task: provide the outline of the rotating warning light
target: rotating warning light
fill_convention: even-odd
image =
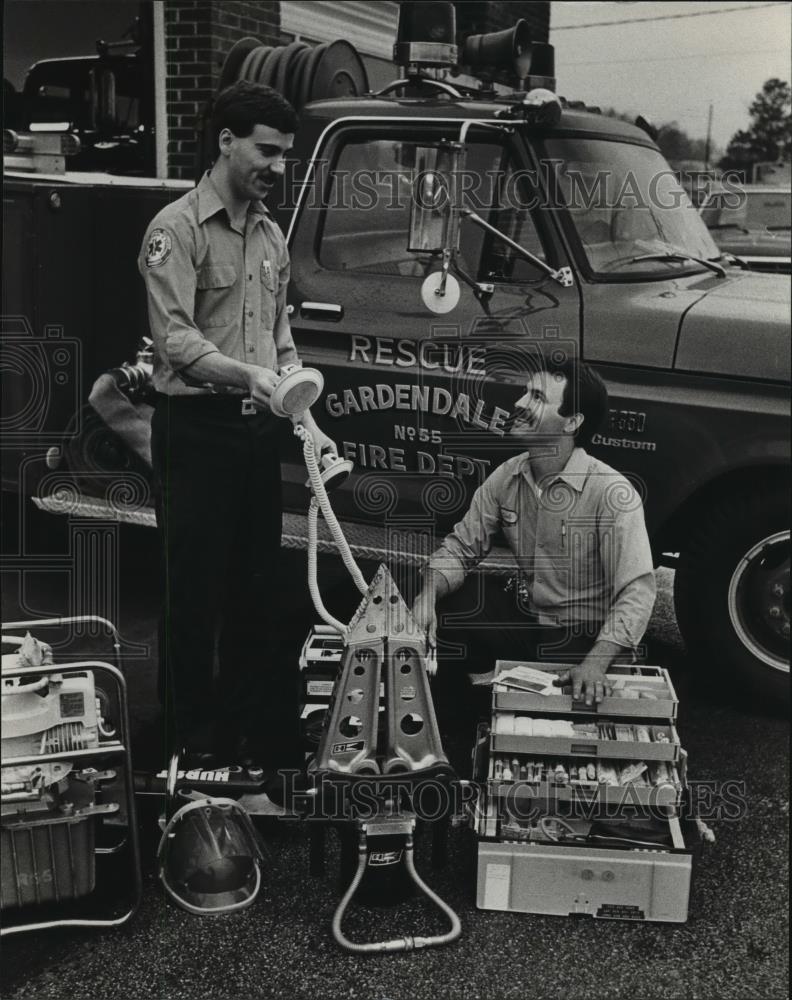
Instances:
[[[454,4],[447,2],[411,2],[407,1],[400,4],[397,38],[394,47],[394,61],[400,66],[452,66],[457,62],[458,52],[456,44],[456,18]]]

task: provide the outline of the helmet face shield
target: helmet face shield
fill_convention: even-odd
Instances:
[[[181,906],[189,912],[200,915],[221,914],[244,908],[254,901],[260,888],[263,856],[258,837],[246,811],[233,799],[201,798],[186,803],[172,816],[165,829],[158,850],[159,876],[168,894]]]

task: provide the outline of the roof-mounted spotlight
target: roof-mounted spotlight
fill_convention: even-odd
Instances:
[[[562,102],[555,93],[545,88],[533,88],[525,93],[522,99],[512,104],[507,108],[498,113],[497,117],[516,119],[521,118],[534,125],[552,127],[556,126],[560,122],[563,110]],[[522,95],[518,93],[513,96],[518,98]]]
[[[422,67],[450,67],[458,62],[458,50],[456,44],[456,16],[453,2],[413,2],[407,1],[400,4],[397,38],[394,47],[394,61],[410,72]]]

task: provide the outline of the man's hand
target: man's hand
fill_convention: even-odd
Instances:
[[[314,451],[317,456],[321,455],[328,450],[337,456],[337,447],[334,441],[326,434],[314,423],[314,427],[310,429],[314,445]]]
[[[417,597],[412,608],[412,615],[419,629],[425,632],[427,636],[427,642],[430,647],[436,648],[437,617],[436,610],[435,594],[428,590],[422,590]]]
[[[579,700],[583,695],[587,706],[601,701],[604,697],[613,695],[613,688],[606,678],[607,671],[617,656],[624,653],[625,649],[617,644],[606,640],[598,640],[581,663],[560,674],[554,683],[561,685],[572,683],[572,699]]]
[[[250,366],[248,378],[248,391],[254,406],[261,410],[269,410],[272,393],[279,380],[278,375],[272,369],[256,366]]]
[[[311,435],[313,441],[315,454],[317,459],[321,456],[323,452],[329,451],[336,455],[338,454],[335,442],[319,428],[310,410],[307,410],[302,413],[291,415],[292,424],[302,424]]]
[[[585,695],[585,703],[588,707],[594,703],[599,703],[604,697],[612,695],[612,686],[607,682],[605,671],[599,662],[586,660],[580,664],[560,674],[555,682],[562,685],[572,682],[572,699],[578,700]]]

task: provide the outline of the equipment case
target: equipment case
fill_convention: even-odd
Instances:
[[[677,700],[668,672],[657,667],[622,667],[611,670],[626,684],[650,691],[653,698],[613,697],[602,700],[598,709],[572,700],[571,694],[544,695],[526,691],[506,691],[497,686],[497,675],[518,663],[498,660],[493,688],[491,725],[480,727],[474,760],[474,776],[483,783],[475,825],[478,836],[477,906],[482,909],[557,915],[589,915],[597,918],[683,922],[687,920],[693,858],[701,841],[696,823],[679,820],[685,793],[686,757],[673,724],[677,714]],[[494,763],[508,757],[521,761],[566,762],[565,766],[593,760],[620,767],[639,761],[662,761],[672,779],[658,784],[555,784],[550,775],[543,781],[497,780]],[[631,726],[648,725],[666,735],[668,741],[654,743],[579,739],[562,736],[508,735],[501,731],[510,727],[509,713],[541,718],[612,720]],[[603,821],[612,823],[651,822],[658,832],[657,843],[599,842],[593,840],[552,839],[552,825]],[[534,669],[561,671],[567,668],[530,663]]]

